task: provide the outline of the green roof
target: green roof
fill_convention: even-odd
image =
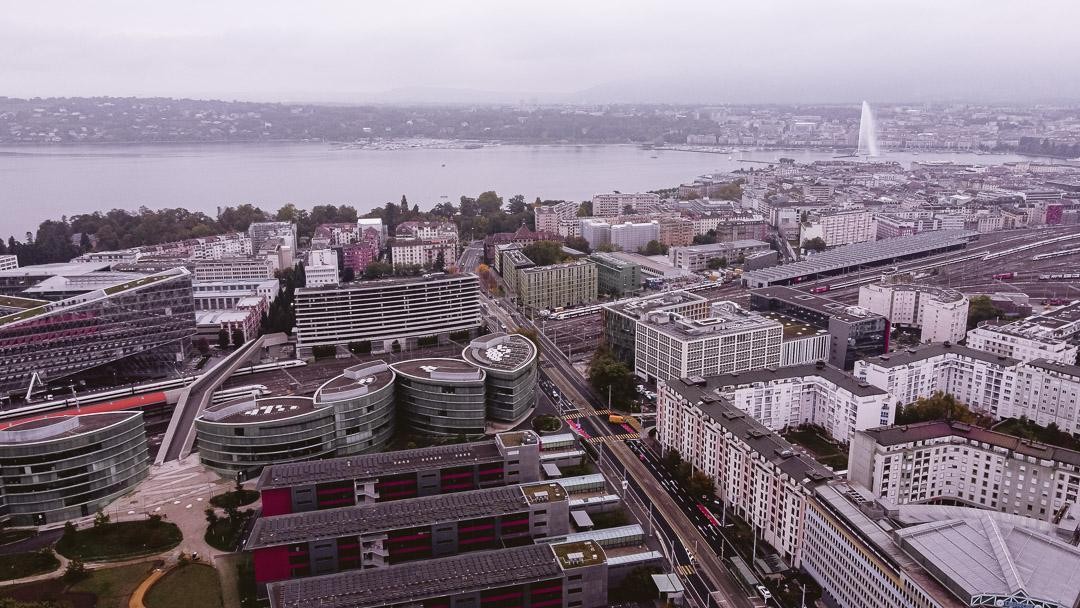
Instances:
[[[47,303],[46,301],[28,298],[24,298],[15,296],[8,296],[0,295],[0,307],[24,309],[36,308]]]
[[[564,570],[573,568],[603,564],[606,560],[606,556],[600,545],[591,540],[552,544],[552,549]]]

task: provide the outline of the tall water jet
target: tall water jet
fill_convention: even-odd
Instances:
[[[863,101],[861,115],[857,154],[861,156],[866,156],[875,157],[879,155],[876,128],[873,114],[868,101]]]

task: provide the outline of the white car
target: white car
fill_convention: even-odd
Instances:
[[[766,601],[772,598],[772,594],[767,588],[762,585],[757,585],[756,589],[760,596]]]

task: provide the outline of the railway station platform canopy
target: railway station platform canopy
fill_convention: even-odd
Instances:
[[[757,288],[775,285],[785,285],[842,274],[863,268],[884,265],[907,259],[962,249],[978,237],[978,233],[970,230],[950,229],[920,233],[915,235],[858,243],[839,247],[823,252],[803,261],[749,272],[742,279],[748,288]]]

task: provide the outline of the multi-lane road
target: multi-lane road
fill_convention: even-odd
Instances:
[[[541,383],[561,412],[574,421],[600,451],[602,470],[617,487],[622,487],[622,479],[626,481],[624,496],[628,505],[647,526],[654,526],[674,570],[684,581],[688,594],[698,606],[750,608],[763,606],[764,602],[751,591],[743,589],[731,575],[713,546],[718,541],[716,525],[704,526],[701,520],[705,515],[697,511],[689,511],[684,507],[690,499],[673,485],[673,480],[658,477],[655,468],[655,456],[649,457],[643,446],[629,447],[629,442],[621,438],[597,413],[604,405],[550,338],[537,331],[541,347]],[[536,329],[530,321],[509,306],[506,301],[487,298],[487,310],[507,328]],[[693,551],[694,546],[703,548],[698,554]]]

